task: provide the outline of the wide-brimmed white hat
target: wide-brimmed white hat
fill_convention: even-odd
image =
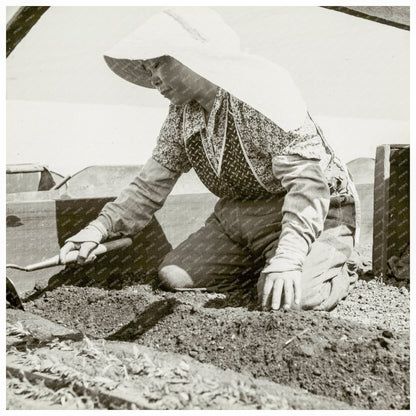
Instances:
[[[181,7],[165,10],[153,16],[132,33],[120,41],[104,55],[105,60],[113,72],[126,80],[142,87],[153,88],[149,75],[140,65],[140,61],[166,55],[173,57],[201,76],[230,93],[259,111],[287,131],[302,126],[306,116],[306,106],[297,88],[288,72],[280,66],[264,58],[243,52],[237,34],[228,26],[216,12],[206,7]]]

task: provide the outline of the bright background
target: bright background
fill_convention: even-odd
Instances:
[[[142,164],[150,155],[161,125],[167,113],[168,101],[152,90],[137,87],[114,75],[107,67],[102,57],[105,51],[161,8],[157,7],[51,7],[7,59],[7,163],[42,163],[62,174],[74,173],[87,166],[98,164]],[[376,145],[384,143],[409,143],[409,54],[410,32],[321,8],[320,7],[213,7],[240,36],[243,49],[261,55],[286,67],[291,73],[301,90],[312,114],[321,125],[329,141],[345,162],[360,157],[374,157]],[[7,7],[7,17],[12,16],[18,7]]]

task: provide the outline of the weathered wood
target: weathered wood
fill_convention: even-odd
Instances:
[[[373,273],[378,276],[386,276],[388,261],[392,256],[400,256],[405,250],[410,241],[410,190],[409,186],[410,174],[410,147],[406,145],[383,145],[377,147],[376,154],[374,196],[374,221],[373,244]]]
[[[48,10],[49,6],[38,6],[34,7],[30,6],[26,6],[20,8],[7,24],[6,56],[7,58],[20,42],[37,22],[46,11]]]
[[[15,164],[13,165],[7,165],[6,168],[6,174],[29,173],[40,172],[42,172],[45,170],[45,166],[32,164]]]
[[[388,222],[388,185],[390,174],[390,166],[389,161],[390,147],[388,144],[383,146],[378,146],[376,150],[375,176],[374,187],[374,206],[373,241],[373,270],[374,274],[384,276],[386,271],[387,257],[387,248],[386,233]]]
[[[353,7],[337,6],[320,6],[322,7],[354,16],[360,18],[391,26],[405,30],[410,30],[410,7],[406,6],[399,7],[397,6],[357,6]]]

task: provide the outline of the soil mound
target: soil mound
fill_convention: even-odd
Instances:
[[[188,355],[200,361],[256,377],[265,377],[271,381],[339,400],[362,409],[409,409],[410,382],[409,377],[409,293],[406,288],[393,287],[380,282],[359,280],[348,298],[330,313],[313,311],[267,312],[258,311],[254,289],[223,294],[196,292],[166,292],[153,288],[148,284],[136,284],[117,290],[89,287],[64,286],[45,292],[38,298],[27,303],[26,309],[60,324],[81,331],[89,337],[132,342],[149,347],[156,351],[174,352]]]

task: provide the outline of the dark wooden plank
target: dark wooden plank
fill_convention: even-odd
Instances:
[[[391,6],[378,6],[370,7],[362,6],[356,7],[334,6],[321,6],[321,7],[350,15],[379,23],[410,31],[410,7],[406,6],[399,7]]]
[[[389,200],[388,195],[390,172],[390,166],[389,161],[390,149],[389,145],[377,146],[376,153],[375,171],[374,192],[373,241],[373,271],[376,276],[385,276],[387,260],[387,235],[386,231],[388,226],[389,206],[388,204]]]
[[[394,256],[399,258],[407,251],[410,242],[410,145],[384,145],[377,147],[376,154],[374,196],[374,222],[373,245],[373,271],[376,276],[386,276],[389,260]]]
[[[20,42],[37,22],[41,17],[49,8],[49,6],[26,6],[20,8],[7,24],[6,56],[7,58]]]

